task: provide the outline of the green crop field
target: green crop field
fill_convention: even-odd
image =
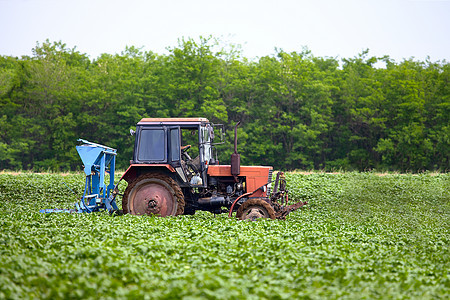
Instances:
[[[17,175],[0,173],[0,299],[50,298],[55,299],[121,298],[138,299],[319,299],[328,298],[365,299],[448,299],[450,295],[450,174],[431,174],[411,175],[359,173],[330,174],[318,173],[309,174],[287,173],[288,185],[292,199],[309,201],[307,208],[291,213],[286,220],[262,220],[254,222],[243,222],[220,215],[198,212],[194,215],[165,218],[126,215],[113,217],[105,213],[83,214],[39,214],[39,208],[71,208],[76,199],[69,188],[80,194],[84,186],[83,174],[37,174],[25,173]]]

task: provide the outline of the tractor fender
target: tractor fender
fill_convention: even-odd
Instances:
[[[176,172],[174,168],[169,164],[131,164],[122,176],[120,180],[124,179],[126,181],[129,183],[133,181],[136,178],[144,173],[148,172],[152,172],[163,169],[172,173]]]

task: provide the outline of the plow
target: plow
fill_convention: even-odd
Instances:
[[[256,220],[260,218],[285,219],[289,213],[302,207],[308,203],[300,201],[290,205],[284,172],[277,172],[273,182],[273,166],[240,166],[240,156],[237,151],[237,129],[239,122],[234,127],[234,152],[231,156],[231,165],[221,165],[217,157],[216,145],[223,144],[224,129],[222,124],[214,124],[205,118],[143,118],[136,124],[136,130],[129,130],[135,138],[132,161],[127,169],[115,185],[115,170],[117,150],[103,145],[79,139],[80,145],[75,146],[84,166],[85,180],[84,193],[72,209],[43,209],[43,213],[65,212],[72,213],[87,213],[105,211],[114,214],[154,215],[163,217],[192,214],[199,210],[206,211],[216,214],[227,213],[230,218],[234,215],[240,220]],[[118,187],[124,181],[128,183],[123,195],[119,194]],[[117,208],[116,196],[122,196],[122,209]],[[218,134],[220,141],[215,143]]]

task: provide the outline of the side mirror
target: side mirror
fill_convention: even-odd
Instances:
[[[211,140],[215,138],[216,136],[221,138],[219,142],[212,143],[212,145],[224,144],[225,142],[225,134],[224,125],[222,124],[213,124],[211,128],[209,129],[211,130],[210,133]],[[211,135],[212,133],[212,137]]]
[[[132,129],[130,129],[130,135],[133,136],[134,136],[134,135],[136,131],[135,131]]]

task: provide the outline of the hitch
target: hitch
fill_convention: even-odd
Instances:
[[[283,172],[278,172],[276,178],[273,191],[270,197],[269,202],[274,209],[275,213],[275,217],[278,219],[285,219],[287,215],[291,212],[296,210],[302,207],[308,203],[300,201],[296,203],[291,205],[287,205],[289,200],[288,193],[286,186],[286,180]]]

